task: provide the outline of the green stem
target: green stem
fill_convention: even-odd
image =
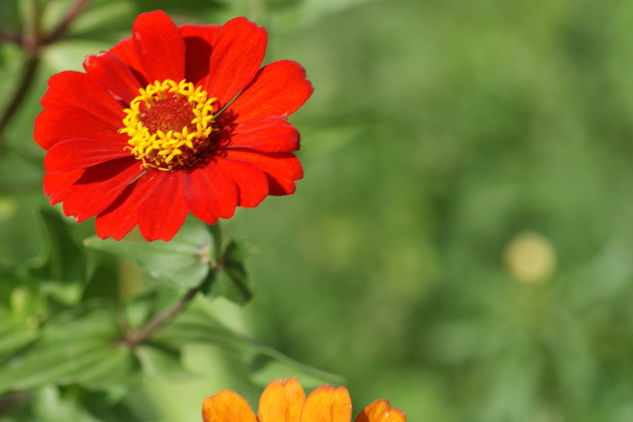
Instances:
[[[168,323],[184,310],[200,291],[209,287],[204,282],[199,285],[191,289],[168,309],[151,319],[148,323],[138,330],[129,332],[121,342],[124,346],[133,347],[143,342],[148,338],[156,331]],[[221,264],[221,255],[222,235],[219,222],[214,225],[207,225],[207,228],[211,234],[214,245],[214,261],[210,262],[210,271],[216,270]]]
[[[121,343],[126,346],[133,347],[143,342],[153,334],[157,330],[169,322],[185,309],[194,298],[199,291],[201,287],[199,286],[191,289],[169,308],[152,319],[144,326],[140,330],[129,332]]]

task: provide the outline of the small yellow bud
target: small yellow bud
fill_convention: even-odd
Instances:
[[[555,252],[551,243],[547,238],[540,234],[535,232],[526,231],[516,234],[505,248],[503,255],[506,266],[508,270],[518,281],[526,283],[540,283],[548,281],[555,269],[556,265],[556,257]]]

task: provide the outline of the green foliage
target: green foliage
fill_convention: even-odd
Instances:
[[[85,245],[90,248],[110,253],[138,264],[151,277],[171,287],[179,289],[197,287],[208,274],[213,251],[213,244],[210,234],[199,221],[189,221],[170,242],[148,242],[143,239],[125,239],[118,242],[111,239],[102,240],[95,236],[86,240]]]
[[[317,382],[339,384],[345,381],[341,377],[300,363],[271,348],[245,336],[228,329],[200,306],[188,311],[171,324],[163,329],[153,340],[158,344],[176,349],[182,344],[202,344],[222,348],[223,352],[231,356],[231,358],[240,362],[242,367],[247,368],[250,375],[257,383],[263,386],[271,381],[261,374],[267,370],[268,374],[277,373],[276,377],[285,376],[294,376],[313,385]],[[276,363],[285,369],[277,371],[269,367]]]
[[[109,385],[116,385],[127,381],[133,367],[130,351],[117,345],[119,330],[115,313],[110,309],[105,309],[101,303],[83,309],[70,311],[50,320],[42,329],[38,339],[24,349],[4,359],[4,363],[0,368],[0,392],[32,390],[53,383],[62,385],[76,383],[103,388]]]
[[[145,421],[199,420],[200,399],[224,388],[235,388],[255,405],[262,385],[277,377],[296,376],[307,386],[345,381],[312,366],[343,374],[357,410],[376,398],[387,398],[413,421],[633,421],[630,399],[633,395],[633,263],[631,116],[633,112],[631,3],[563,0],[526,2],[438,0],[274,0],[205,1],[93,0],[59,42],[45,49],[37,76],[16,116],[0,135],[0,401],[13,404],[0,412],[0,421]],[[217,23],[242,14],[267,27],[269,35],[268,61],[288,58],[302,63],[316,90],[312,98],[291,120],[301,131],[305,176],[292,197],[267,199],[255,210],[240,210],[223,228],[225,233],[253,239],[262,251],[252,256],[250,247],[190,220],[173,241],[148,243],[132,235],[120,242],[95,238],[92,223],[75,224],[49,205],[41,192],[43,151],[32,141],[33,123],[50,74],[67,69],[80,70],[83,57],[108,48],[129,32],[136,13],[162,7],[179,23]],[[507,262],[508,245],[525,231],[540,233],[553,252],[554,268],[537,282],[531,282]],[[133,349],[124,345],[124,338],[173,304],[185,290],[202,284],[203,290],[184,313]],[[24,70],[25,55],[16,45],[2,41],[0,55],[0,114],[8,104]],[[1,0],[0,30],[20,34],[28,30],[29,1]],[[42,0],[43,24],[50,29],[64,15],[70,0]]]
[[[252,283],[245,267],[244,260],[249,257],[254,249],[252,245],[246,240],[239,241],[231,240],[223,251],[220,257],[221,265],[210,276],[208,281],[210,284],[210,297],[222,296],[235,303],[243,305],[250,301],[253,298],[254,292]]]

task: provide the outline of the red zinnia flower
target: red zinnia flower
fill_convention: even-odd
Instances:
[[[203,403],[202,414],[204,422],[350,422],[352,413],[351,399],[347,390],[343,387],[336,388],[325,385],[317,388],[306,398],[303,389],[296,379],[289,378],[284,381],[276,380],[270,383],[263,392],[260,398],[257,417],[253,412],[247,402],[238,394],[229,390],[223,390],[213,396],[206,398]],[[354,422],[406,422],[406,418],[403,412],[390,406],[389,402],[385,400],[377,400],[365,407],[357,417]]]
[[[89,56],[84,61],[85,72],[65,71],[50,77],[48,90],[42,99],[43,110],[36,120],[34,138],[46,151],[44,189],[52,204],[63,201],[63,212],[81,221],[96,216],[96,232],[102,239],[110,236],[119,240],[137,225],[146,240],[169,240],[176,234],[189,212],[211,225],[219,218],[231,218],[237,206],[255,207],[268,195],[286,195],[294,192],[296,180],[302,178],[302,167],[292,152],[299,148],[299,134],[285,118],[296,111],[311,95],[312,89],[300,64],[283,59],[260,68],[267,41],[266,31],[244,18],[236,18],[223,25],[185,25],[177,27],[163,11],[156,11],[139,15],[134,22],[132,37],[122,40],[107,52]]]

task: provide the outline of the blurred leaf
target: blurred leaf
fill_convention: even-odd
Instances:
[[[66,304],[76,303],[80,296],[82,289],[81,283],[84,278],[84,251],[71,235],[70,226],[57,211],[49,207],[40,209],[40,216],[44,226],[46,235],[43,241],[43,250],[39,256],[26,262],[19,270],[26,277],[36,279],[42,292],[51,296],[60,302]]]
[[[40,214],[45,227],[47,236],[44,246],[44,250],[40,257],[34,264],[35,268],[31,273],[44,279],[57,281],[74,282],[82,280],[84,275],[84,257],[83,250],[80,246],[73,238],[70,231],[69,225],[56,210],[48,207],[40,209]]]
[[[254,297],[254,290],[250,278],[243,261],[257,249],[247,240],[236,240],[232,239],[225,249],[221,258],[221,267],[209,275],[211,287],[210,292],[211,297],[215,297],[222,296],[235,303],[243,305],[249,302]]]
[[[232,239],[228,244],[224,252],[224,257],[225,261],[232,262],[242,262],[249,257],[254,254],[258,252],[258,248],[248,239]]]
[[[94,298],[108,299],[114,302],[119,301],[120,297],[118,277],[118,258],[109,254],[100,251],[89,249],[85,249],[86,263],[86,275],[87,283],[83,293],[83,300]]]
[[[24,262],[41,254],[41,227],[37,213],[42,201],[33,195],[14,196],[0,197],[0,265],[10,268],[16,268]]]
[[[134,6],[127,0],[93,0],[81,14],[73,23],[68,37],[95,40],[102,40],[113,43],[116,42],[121,35],[126,36],[131,35],[131,28],[135,13]]]
[[[209,262],[211,258],[212,244],[211,236],[202,223],[196,220],[192,220],[184,225],[176,236],[169,242],[156,241],[150,242],[143,240],[128,240],[131,236],[118,242],[111,239],[102,240],[95,236],[85,240],[85,245],[90,248],[103,251],[131,261],[137,264],[153,278],[164,283],[176,288],[191,288],[197,286],[206,277],[209,270]]]
[[[36,287],[25,283],[18,283],[11,291],[9,295],[9,308],[15,321],[20,324],[23,324],[30,327],[36,327],[44,319],[47,312],[47,303],[44,297]]]
[[[100,388],[127,382],[134,369],[134,360],[130,351],[117,345],[119,330],[115,313],[101,305],[94,305],[82,310],[76,310],[63,314],[51,321],[43,328],[40,339],[23,351],[8,358],[0,367],[0,392],[27,390],[34,389],[50,383],[64,384],[79,383]]]
[[[224,2],[220,0],[181,0],[176,4],[170,0],[131,0],[137,5],[137,9],[144,11],[160,9],[166,10],[170,13],[179,12],[191,13],[197,15],[204,11],[222,6]]]
[[[38,332],[37,328],[17,322],[9,313],[0,309],[0,362],[4,362],[6,358],[15,352],[28,345],[38,337]]]
[[[303,376],[312,380],[317,379],[321,381],[337,384],[343,383],[344,379],[340,376],[317,369],[301,363],[272,348],[264,345],[244,335],[235,332],[223,325],[211,315],[202,309],[192,306],[172,323],[159,331],[154,338],[156,342],[175,346],[190,343],[199,343],[213,345],[223,348],[233,357],[239,360],[244,367],[253,371],[254,376],[259,380],[263,380],[265,375],[257,376],[267,367],[273,371],[275,367],[284,369],[281,373],[290,373]],[[280,366],[271,366],[273,361],[278,362]]]
[[[18,0],[2,0],[0,3],[0,27],[3,31],[7,31],[11,33],[20,33],[22,29],[21,21],[20,10],[18,6]]]
[[[161,416],[157,414],[152,404],[141,389],[132,389],[114,393],[111,391],[98,391],[81,389],[79,399],[83,405],[95,419],[101,421],[124,422],[153,421],[158,421],[163,420]]]
[[[62,397],[58,388],[52,385],[45,387],[37,392],[33,400],[33,412],[38,421],[45,422],[57,422],[63,420],[67,421],[86,422],[98,422],[95,418],[91,417],[81,405],[74,397]]]
[[[364,3],[372,2],[377,0],[266,0],[269,6],[278,12],[277,20],[276,22],[281,24],[288,28],[295,28],[312,24],[320,19],[322,19],[328,15],[347,10]]]
[[[45,63],[49,66],[52,71],[57,72],[68,70],[83,70],[82,65],[85,57],[90,54],[97,54],[101,51],[106,50],[112,46],[111,42],[96,40],[87,40],[80,39],[76,40],[64,40],[54,44],[49,48],[47,48],[43,56]]]
[[[274,358],[268,355],[262,355],[256,357],[248,368],[249,378],[254,384],[261,386],[266,386],[271,380],[278,379],[283,379],[291,377],[298,379],[302,386],[306,389],[314,388],[326,382],[338,385],[344,384],[346,380],[342,377],[315,370],[315,368],[309,367],[294,361],[287,361],[287,359]]]
[[[36,164],[16,155],[7,154],[2,157],[2,164],[0,167],[0,194],[20,194],[27,191],[35,191],[40,192],[41,186],[43,169],[40,163]],[[3,74],[0,70],[0,76]],[[0,81],[0,90],[2,83]]]
[[[150,318],[171,305],[180,297],[176,291],[155,288],[151,288],[125,302],[125,313],[126,319],[131,327],[140,327],[146,323]]]
[[[135,348],[135,355],[138,357],[143,373],[153,377],[171,382],[174,382],[180,379],[184,379],[186,375],[182,368],[181,361],[181,355],[178,348],[172,349],[151,344],[141,344]]]

